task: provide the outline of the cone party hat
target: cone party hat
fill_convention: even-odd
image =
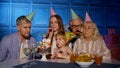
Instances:
[[[88,21],[92,21],[87,11],[86,10],[85,22]]]
[[[35,12],[34,12],[30,13],[30,14],[25,17],[30,21],[32,20],[34,15],[35,15]]]
[[[51,16],[54,15],[56,15],[55,11],[51,8],[50,7],[51,12]]]
[[[72,8],[71,11],[72,20],[77,19],[79,17],[73,10]]]

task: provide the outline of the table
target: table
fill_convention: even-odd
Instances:
[[[35,63],[36,64],[29,65],[31,66],[27,68],[80,68],[80,66],[76,64],[70,63],[62,63],[58,62],[60,63],[56,62],[58,63],[54,62],[51,62],[51,60],[49,61],[40,61],[36,60]],[[12,60],[7,60],[9,61],[0,62],[0,68],[14,68],[12,67],[17,68],[23,68],[23,65],[27,64],[26,63],[26,61]],[[105,62],[104,60],[103,64],[99,65],[96,65],[95,63],[90,66],[89,68],[120,68],[120,61],[119,61],[112,59],[110,63],[110,60],[109,62],[107,61]]]
[[[35,64],[27,67],[30,68],[81,68],[79,65],[71,63],[61,63],[49,62],[35,61],[37,63]],[[93,64],[88,68],[120,68],[120,64],[114,64],[104,63],[100,65],[96,65],[95,63]],[[16,68],[22,68],[24,67],[22,66],[26,64],[24,64],[19,65],[13,66]]]

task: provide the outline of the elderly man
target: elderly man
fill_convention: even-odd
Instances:
[[[81,33],[81,28],[83,21],[81,17],[79,17],[71,8],[71,13],[72,17],[70,23],[69,24],[70,28],[69,26],[70,31],[76,34],[77,36],[70,41],[72,44],[72,46],[77,39],[78,38],[80,37]],[[73,46],[72,47],[73,49]]]

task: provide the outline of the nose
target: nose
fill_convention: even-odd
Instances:
[[[60,42],[58,40],[55,41]]]
[[[85,29],[85,31],[88,31],[88,29]]]
[[[27,31],[30,32],[31,28],[27,28]]]

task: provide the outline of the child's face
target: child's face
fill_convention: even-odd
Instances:
[[[63,46],[65,46],[66,42],[65,41],[61,36],[57,36],[56,39],[57,43],[57,47],[59,47],[59,48]]]

